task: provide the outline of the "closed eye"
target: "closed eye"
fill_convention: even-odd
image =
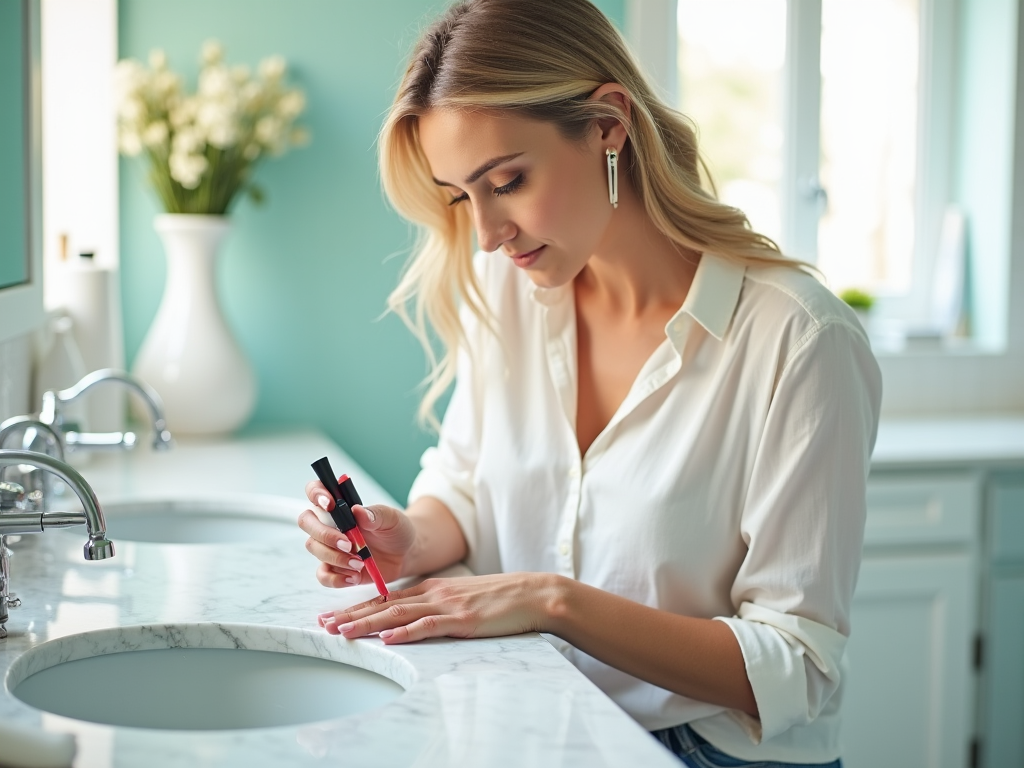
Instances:
[[[513,193],[519,189],[523,185],[524,181],[523,174],[519,174],[512,181],[493,190],[494,196],[501,196]],[[464,193],[452,199],[449,203],[450,207],[468,199],[467,193]]]
[[[513,180],[506,184],[493,190],[493,194],[496,196],[500,196],[513,193],[519,189],[524,182],[523,174],[518,174]]]

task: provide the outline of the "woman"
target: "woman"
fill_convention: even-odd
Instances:
[[[429,573],[466,559],[478,577],[436,580],[320,618],[328,632],[354,638],[376,632],[388,645],[436,636],[475,637],[543,631],[575,665],[689,765],[779,763],[837,765],[842,663],[863,532],[866,476],[878,420],[881,378],[855,316],[811,275],[704,188],[694,129],[654,96],[612,25],[586,0],[472,0],[452,6],[419,40],[381,135],[381,170],[393,204],[425,233],[390,303],[420,338],[434,366],[420,414],[428,419],[437,398],[455,381],[436,448],[427,450],[404,512],[379,505],[354,510],[385,578]],[[345,536],[306,511],[300,518],[323,585],[370,583]],[[327,509],[331,503],[321,484],[306,487],[311,502]],[[445,347],[435,360],[427,333],[427,322]]]

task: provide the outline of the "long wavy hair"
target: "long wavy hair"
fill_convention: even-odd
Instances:
[[[459,346],[467,346],[459,313],[465,306],[486,326],[496,330],[473,268],[473,224],[469,206],[449,206],[450,195],[436,185],[418,139],[418,117],[433,109],[468,109],[509,112],[554,124],[568,141],[581,141],[596,119],[614,117],[626,127],[629,177],[655,227],[677,245],[744,263],[800,265],[783,256],[773,240],[752,230],[744,212],[719,202],[698,149],[696,128],[688,118],[663,103],[645,79],[620,34],[589,0],[466,0],[453,5],[421,34],[379,137],[379,159],[384,191],[399,213],[419,226],[420,237],[388,304],[422,343],[430,367],[418,413],[420,422],[438,426],[433,406],[454,379]],[[600,85],[615,82],[626,90],[632,111],[627,115],[614,105],[588,98]],[[431,340],[431,329],[440,343],[440,354]]]

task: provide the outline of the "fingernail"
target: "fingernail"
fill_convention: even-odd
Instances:
[[[337,548],[342,551],[347,553],[351,551],[352,545],[348,539],[340,538],[337,542]]]
[[[326,619],[324,625],[324,629],[330,634],[340,634],[340,631],[334,619]]]
[[[351,568],[358,571],[364,567],[364,563],[361,559],[357,558],[351,558],[348,564]]]
[[[317,503],[324,511],[328,511],[330,501],[329,497],[323,495],[317,496]]]
[[[325,612],[317,616],[318,623],[322,626],[325,626],[326,621],[329,619],[334,620],[334,612]]]
[[[373,510],[364,507],[371,522],[375,522],[376,518],[376,516]]]
[[[346,578],[347,582],[352,585],[358,585],[360,581],[360,577],[355,575]]]
[[[339,626],[338,629],[341,632],[347,632],[353,629],[354,625],[353,623],[346,623]]]
[[[394,634],[394,630],[388,629],[379,632],[379,637],[385,639],[390,638]]]

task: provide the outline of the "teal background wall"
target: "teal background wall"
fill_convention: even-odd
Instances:
[[[25,207],[26,170],[25,119],[25,105],[24,46],[22,37],[24,28],[23,6],[20,0],[0,0],[0,104],[4,105],[0,113],[0,288],[21,284],[27,280],[28,254],[26,246]]]
[[[312,145],[262,165],[255,176],[269,197],[261,208],[244,199],[233,211],[234,229],[225,246],[218,267],[219,290],[227,318],[257,369],[260,392],[251,427],[310,425],[327,433],[401,502],[405,500],[423,450],[437,438],[417,428],[415,414],[426,364],[419,346],[395,316],[379,318],[414,239],[414,232],[387,206],[377,178],[375,139],[418,31],[446,4],[445,0],[173,0],[119,0],[119,56],[145,59],[152,48],[164,48],[172,66],[193,89],[202,41],[215,37],[225,46],[227,63],[255,66],[262,57],[277,53],[288,59],[292,81],[306,91],[309,105],[303,124],[312,131]],[[126,355],[130,365],[157,310],[165,278],[164,256],[151,222],[159,210],[140,163],[122,157],[120,171],[121,272]],[[625,13],[623,0],[601,0],[595,3],[621,28]]]

